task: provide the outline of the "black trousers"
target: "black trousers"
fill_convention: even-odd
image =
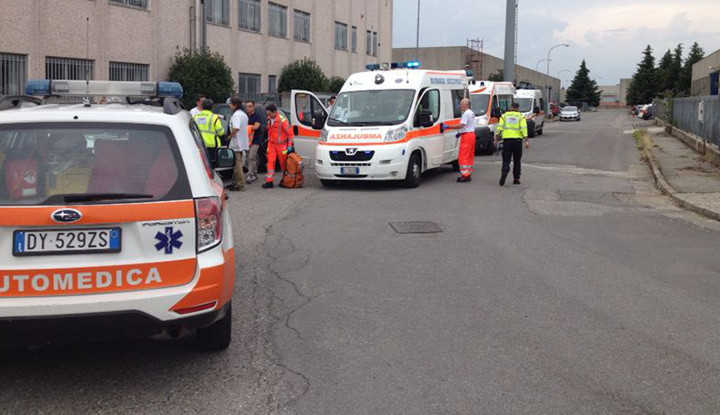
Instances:
[[[503,143],[503,148],[502,157],[503,161],[502,166],[502,172],[505,176],[509,173],[511,160],[513,160],[513,175],[514,179],[520,179],[521,173],[521,162],[523,151],[523,140],[519,139],[506,139]]]

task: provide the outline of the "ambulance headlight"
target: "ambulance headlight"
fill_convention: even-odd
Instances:
[[[396,129],[389,130],[386,134],[384,142],[390,142],[399,141],[405,138],[406,135],[408,131],[407,127],[404,125]]]
[[[321,131],[319,142],[327,142],[328,140],[329,133],[327,129],[323,128]]]

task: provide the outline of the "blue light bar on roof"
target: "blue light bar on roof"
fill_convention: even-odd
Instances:
[[[49,96],[53,95],[62,96],[75,96],[126,97],[179,98],[183,97],[183,88],[179,83],[171,82],[137,82],[103,81],[61,80],[29,80],[26,86],[26,95]]]
[[[408,62],[402,62],[377,64],[370,64],[366,65],[366,69],[370,71],[381,70],[398,69],[416,69],[421,66],[421,62],[417,61],[410,61]]]

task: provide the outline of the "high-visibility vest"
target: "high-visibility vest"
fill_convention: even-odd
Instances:
[[[220,121],[220,117],[208,110],[204,110],[194,116],[193,118],[202,135],[203,140],[207,148],[219,148],[222,144],[220,138],[225,132],[221,122]]]
[[[284,116],[278,113],[272,124],[268,126],[268,141],[273,144],[280,145],[285,145],[292,146],[293,134],[288,121]]]
[[[503,114],[497,126],[497,131],[503,139],[522,139],[528,136],[527,120],[522,113],[515,111],[509,111]]]

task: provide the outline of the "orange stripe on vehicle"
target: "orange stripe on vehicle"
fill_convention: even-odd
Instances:
[[[308,137],[319,138],[321,135],[321,131],[310,129],[300,126],[298,126],[298,136],[304,136]]]
[[[194,278],[197,264],[196,258],[183,260],[140,264],[121,265],[98,267],[81,267],[60,269],[0,270],[0,298],[15,297],[35,297],[97,294],[136,291],[169,287],[182,285],[190,283]]]
[[[52,213],[59,209],[72,208],[81,212],[83,216],[80,221],[68,225],[74,226],[79,225],[110,224],[189,218],[195,216],[194,203],[191,199],[182,201],[97,205],[37,206],[7,207],[0,207],[0,226],[60,226],[50,218]]]
[[[438,75],[455,76],[462,77],[465,75],[458,74],[458,73],[442,72],[427,72],[427,74],[432,75]]]
[[[484,92],[486,89],[487,91],[487,87],[483,87],[479,89],[474,91],[470,91],[471,94],[476,94]]]
[[[180,310],[207,303],[214,301],[218,301],[217,308],[221,307],[231,299],[234,287],[235,268],[234,263],[235,254],[233,249],[224,252],[225,264],[215,267],[202,269],[198,283],[189,294],[188,294],[170,309],[172,311]]]

